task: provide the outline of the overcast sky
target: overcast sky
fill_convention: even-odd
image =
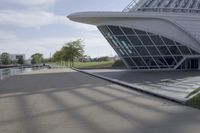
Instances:
[[[28,59],[31,55],[37,52],[42,53],[46,57],[48,57],[63,46],[64,42],[67,42],[73,40],[80,39],[84,40],[86,54],[92,57],[105,56],[115,55],[115,53],[107,42],[99,32],[96,27],[78,23],[72,22],[65,17],[71,13],[83,11],[120,11],[132,0],[0,0],[0,53],[5,52],[20,54],[20,53],[25,54]]]

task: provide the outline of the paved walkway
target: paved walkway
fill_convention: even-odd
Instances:
[[[0,133],[170,133],[199,133],[200,129],[200,112],[199,110],[184,106],[161,99],[153,97],[137,92],[125,88],[88,75],[70,70],[62,69],[57,70],[48,70],[26,74],[12,77],[2,81],[0,81]]]
[[[156,94],[168,97],[172,99],[174,99],[178,101],[185,102],[187,99],[188,94],[189,94],[196,89],[200,87],[200,71],[148,71],[144,72],[125,70],[121,70],[99,69],[96,69],[92,70],[84,70],[84,71],[95,74],[103,76],[109,78],[118,80],[127,83],[131,86]]]

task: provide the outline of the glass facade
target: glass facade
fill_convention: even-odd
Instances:
[[[144,31],[139,30],[137,29],[133,29],[125,27],[115,26],[109,25],[105,26],[98,26],[99,29],[107,40],[111,45],[116,52],[126,64],[129,68],[134,69],[198,69],[199,65],[198,63],[198,59],[191,59],[186,60],[186,57],[190,57],[194,56],[195,57],[200,56],[200,54],[183,45],[180,43],[165,37]],[[189,65],[184,65],[186,64],[191,64]]]

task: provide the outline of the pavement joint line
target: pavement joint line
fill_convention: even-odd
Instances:
[[[71,68],[74,70],[78,72],[80,72],[88,75],[93,76],[97,78],[99,78],[110,82],[113,83],[120,85],[124,87],[126,87],[132,90],[138,91],[143,93],[148,94],[152,96],[157,97],[171,101],[182,105],[186,105],[185,101],[184,101],[170,97],[166,96],[167,95],[162,95],[151,92],[138,87],[134,86],[129,83],[117,80],[118,79],[114,79],[103,76],[96,74],[84,71],[85,70],[81,70],[76,68]]]

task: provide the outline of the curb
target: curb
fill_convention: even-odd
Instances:
[[[157,97],[164,99],[180,104],[185,105],[185,102],[181,100],[170,97],[163,95],[158,94],[148,91],[145,90],[141,88],[134,86],[129,83],[125,82],[115,79],[110,78],[96,74],[90,73],[83,70],[78,69],[74,68],[71,68],[74,70],[78,72],[79,72],[89,75],[105,80],[110,82],[113,83],[129,88],[129,89],[145,93],[146,94],[147,94]]]

